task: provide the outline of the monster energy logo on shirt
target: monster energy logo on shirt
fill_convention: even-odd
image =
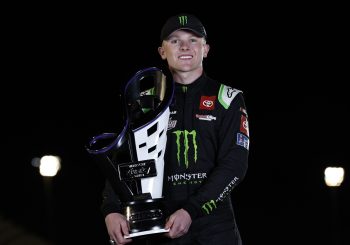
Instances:
[[[183,26],[187,24],[187,16],[180,16],[178,17],[179,19],[180,26],[181,25]]]
[[[211,213],[211,211],[215,208],[217,208],[216,203],[214,200],[211,200],[207,202],[203,205],[202,204],[202,208],[207,214]]]
[[[176,185],[190,185],[201,184],[203,180],[207,178],[207,174],[203,172],[199,172],[201,173],[181,173],[168,176],[167,178],[170,183],[175,186]]]
[[[192,139],[192,143],[194,150],[194,160],[196,163],[197,159],[197,149],[196,136],[196,132],[197,131],[193,130],[190,132],[186,130],[179,130],[172,132],[176,135],[177,153],[177,159],[180,166],[180,154],[182,142],[181,141],[182,135],[183,135],[184,155],[184,163],[187,169],[188,167],[189,161],[188,157],[188,153],[190,146],[189,141],[189,136],[193,136],[190,139]]]

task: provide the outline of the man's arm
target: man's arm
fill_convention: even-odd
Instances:
[[[187,211],[193,219],[199,216],[210,214],[213,211],[228,197],[235,186],[242,181],[246,173],[248,165],[249,137],[248,128],[244,129],[243,127],[248,125],[246,109],[242,93],[238,93],[236,97],[232,101],[229,107],[224,110],[224,114],[221,125],[218,129],[218,139],[219,145],[215,167],[206,181],[196,193],[190,197],[188,202],[184,205],[183,209]]]
[[[102,213],[105,218],[105,222],[108,234],[109,234],[110,238],[117,242],[119,244],[124,244],[128,243],[132,241],[131,239],[125,239],[124,236],[129,235],[129,223],[124,215],[121,214],[121,203],[119,197],[115,193],[108,180],[106,183],[103,192],[103,199],[102,203],[101,208]]]

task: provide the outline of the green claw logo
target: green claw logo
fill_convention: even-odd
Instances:
[[[185,26],[187,23],[187,16],[179,16],[178,19],[179,17],[179,21],[180,25]]]
[[[184,149],[184,163],[187,169],[189,165],[188,152],[189,148],[190,148],[189,144],[189,140],[188,138],[190,134],[192,137],[192,141],[194,149],[194,160],[196,163],[197,159],[197,149],[196,136],[196,132],[197,131],[193,130],[190,132],[186,130],[179,130],[172,132],[176,135],[177,153],[177,159],[180,166],[180,159],[181,145],[180,141],[181,137],[182,134],[184,137],[183,141]]]
[[[203,210],[208,214],[212,212],[214,208],[215,209],[217,208],[216,204],[214,200],[209,200],[211,201],[206,202],[202,207]]]

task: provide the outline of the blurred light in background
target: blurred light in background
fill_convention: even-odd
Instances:
[[[47,224],[46,226],[47,238],[50,240],[54,240],[55,236],[56,236],[55,232],[54,209],[54,200],[52,188],[53,188],[53,178],[58,172],[61,168],[61,158],[57,156],[51,155],[45,155],[40,158],[36,157],[32,159],[31,164],[34,167],[39,168],[39,172],[42,177],[43,175],[43,184],[45,192],[45,198],[46,220]]]
[[[340,186],[344,179],[344,169],[341,167],[327,167],[324,172],[324,179],[327,186],[334,187]]]
[[[61,161],[59,157],[58,156],[46,155],[47,156],[43,156],[40,160],[39,171],[42,176],[51,177],[55,176],[60,169],[61,167]]]

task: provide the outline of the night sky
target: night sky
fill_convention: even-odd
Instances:
[[[2,126],[4,134],[2,147],[0,215],[9,220],[40,236],[52,239],[58,244],[108,244],[108,237],[100,211],[101,193],[104,183],[104,177],[85,148],[91,137],[104,132],[120,132],[123,125],[118,96],[122,86],[140,69],[155,66],[163,69],[165,65],[157,53],[160,29],[167,17],[182,12],[189,12],[199,16],[206,28],[211,49],[204,65],[207,75],[243,91],[249,116],[250,136],[251,140],[248,172],[245,179],[232,193],[237,220],[245,244],[329,244],[332,230],[331,221],[334,216],[344,243],[349,244],[350,219],[349,178],[349,93],[345,86],[349,81],[346,49],[349,42],[346,36],[345,17],[341,6],[244,6],[190,7],[159,11],[152,8],[148,11],[141,7],[115,8],[88,6],[45,6],[41,8],[22,6],[10,9],[12,14],[5,24],[6,43],[2,98]],[[51,182],[51,195],[47,197],[47,184],[31,164],[32,159],[46,154],[59,155],[62,159],[62,169]],[[329,165],[345,167],[345,179],[341,188],[331,189],[324,184],[323,171]]]

